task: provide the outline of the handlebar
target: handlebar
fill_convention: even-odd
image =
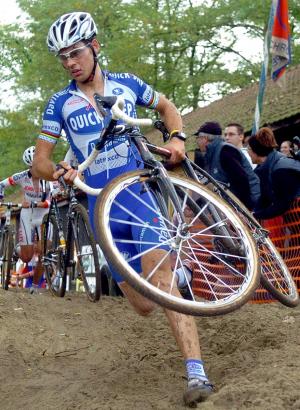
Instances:
[[[20,203],[4,202],[0,202],[0,206],[5,206],[9,208],[21,208],[22,206],[22,204]]]
[[[153,124],[153,123],[152,119],[142,119],[134,118],[129,116],[123,111],[124,109],[125,102],[123,98],[121,96],[117,96],[115,104],[111,107],[111,110],[113,114],[113,119],[118,120],[118,119],[122,119],[126,124],[130,125],[145,126],[149,126]]]

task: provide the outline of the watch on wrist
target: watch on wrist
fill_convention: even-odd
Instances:
[[[173,134],[172,132],[171,139],[175,137],[183,141],[186,141],[186,137],[187,138],[185,133],[181,132],[174,132]]]

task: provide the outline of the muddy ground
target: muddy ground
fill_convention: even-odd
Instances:
[[[0,361],[1,365],[0,380],[0,406],[1,410],[82,409],[88,410],[105,409],[117,410],[184,409],[182,395],[186,382],[183,362],[169,329],[163,312],[159,309],[147,319],[137,316],[132,310],[125,299],[120,297],[105,297],[96,304],[89,302],[83,294],[70,294],[62,299],[52,297],[47,291],[31,297],[26,290],[12,289],[8,291],[0,291]],[[300,308],[290,309],[275,303],[264,305],[248,305],[236,312],[222,317],[196,319],[198,327],[208,374],[215,385],[215,393],[204,403],[197,407],[203,409],[257,409],[277,410],[300,409]]]

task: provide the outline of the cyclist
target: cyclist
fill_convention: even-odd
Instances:
[[[61,163],[64,168],[57,171],[55,165],[51,160],[52,152],[63,128],[69,143],[79,162],[82,163],[92,150],[104,126],[103,116],[97,110],[93,96],[95,92],[104,96],[122,95],[125,100],[125,112],[132,117],[136,117],[136,105],[156,110],[163,119],[172,138],[165,147],[171,151],[170,163],[179,163],[185,156],[184,144],[185,136],[182,132],[182,119],[175,106],[164,96],[155,91],[146,83],[134,75],[127,73],[113,73],[101,70],[97,56],[100,50],[100,45],[96,37],[97,28],[90,14],[83,12],[74,12],[62,16],[53,23],[49,31],[47,41],[49,50],[56,54],[62,65],[72,79],[71,83],[64,89],[52,96],[44,112],[42,131],[36,144],[36,155],[33,167],[35,175],[50,180],[56,179],[63,174],[66,182],[72,182],[78,173],[65,162]],[[212,386],[207,379],[201,359],[199,342],[194,318],[166,310],[166,314],[175,337],[185,359],[188,377],[188,387],[184,397],[187,405],[202,400],[212,392]],[[142,167],[142,161],[139,161],[139,154],[126,137],[117,141],[109,141],[85,174],[86,183],[93,187],[100,188],[113,178],[125,172]],[[114,276],[123,292],[138,313],[146,315],[154,309],[154,304],[139,294],[124,281],[115,271]],[[143,256],[141,262],[148,271],[152,262],[148,256]],[[89,212],[92,217],[96,198],[89,196]],[[166,262],[164,267],[167,274],[171,271],[170,262]],[[154,259],[161,250],[160,249],[151,253]],[[131,249],[126,251],[132,254],[137,250]],[[144,208],[141,212],[148,212]]]
[[[40,254],[40,247],[39,240],[41,236],[40,229],[43,217],[48,212],[49,204],[49,200],[50,184],[44,180],[34,177],[31,172],[32,163],[35,151],[35,146],[30,146],[23,152],[23,161],[30,168],[13,175],[5,179],[0,182],[0,198],[4,197],[4,189],[9,186],[17,185],[21,186],[23,194],[22,208],[20,214],[19,237],[19,243],[20,247],[19,256],[24,263],[29,263],[33,257],[35,253]],[[43,270],[39,257],[35,267],[33,277],[33,284],[30,289],[30,293],[36,293]],[[36,246],[33,245],[38,238]]]

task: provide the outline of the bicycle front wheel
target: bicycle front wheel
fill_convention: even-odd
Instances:
[[[97,200],[95,211],[95,224],[99,242],[107,260],[114,270],[121,274],[128,283],[140,293],[163,307],[186,314],[211,316],[230,312],[238,308],[250,299],[259,282],[259,267],[255,244],[247,228],[228,205],[205,187],[191,180],[169,173],[170,179],[175,188],[184,220],[178,209],[178,204],[174,204],[165,189],[160,187],[159,181],[146,170],[131,172],[116,178],[104,188]],[[177,288],[178,274],[187,264],[191,273],[192,282],[185,272],[185,284],[189,292],[189,299],[182,297]],[[151,269],[144,267],[142,275],[137,263],[141,259],[143,263],[147,257],[151,262]]]
[[[64,297],[66,289],[66,280],[65,257],[65,241],[60,238],[58,224],[54,215],[45,215],[42,224],[42,261],[44,268],[45,275],[49,289],[54,296]]]
[[[100,299],[101,291],[101,274],[97,247],[91,227],[88,219],[88,215],[84,207],[77,203],[72,209],[74,217],[73,233],[77,257],[77,266],[84,285],[85,290],[89,299],[94,302]]]

